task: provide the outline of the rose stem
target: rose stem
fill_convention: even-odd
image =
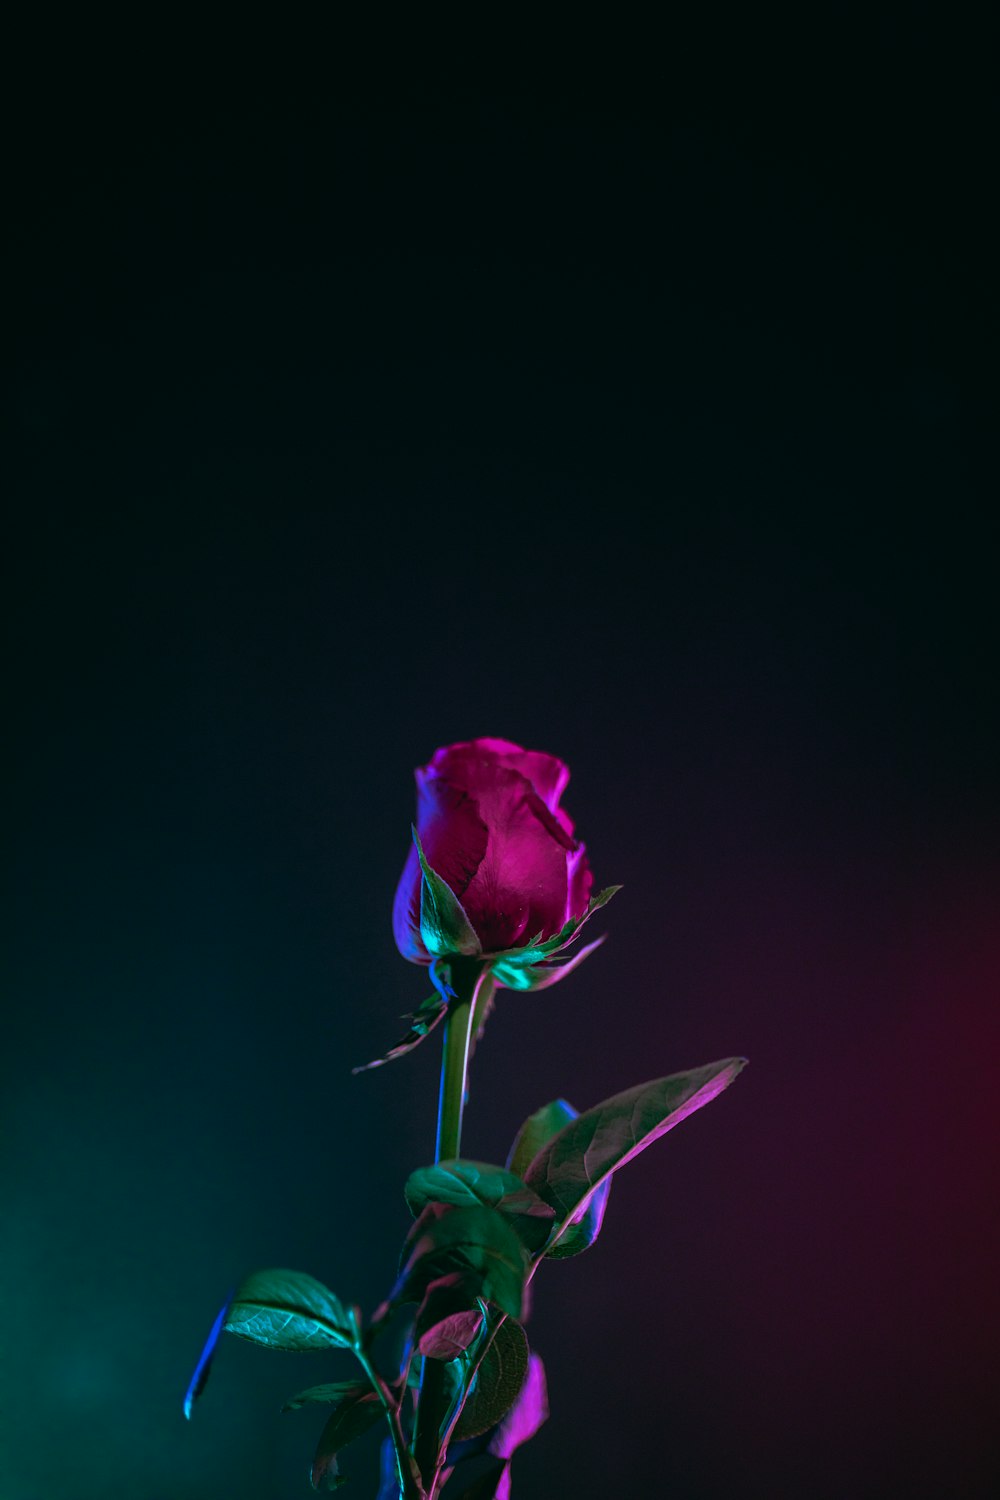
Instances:
[[[456,995],[445,1021],[435,1154],[435,1162],[459,1157],[466,1090],[471,1027],[478,992],[488,972],[487,968],[477,963],[460,966],[457,962],[453,965],[451,979]]]
[[[451,981],[455,996],[445,1021],[435,1155],[435,1162],[459,1157],[472,1022],[479,989],[489,972],[488,966],[472,961],[457,960],[452,963]],[[413,1442],[414,1457],[425,1480],[431,1481],[437,1469],[440,1423],[445,1405],[444,1362],[428,1358],[424,1361],[418,1399]]]
[[[394,1405],[385,1383],[379,1375],[371,1358],[363,1346],[359,1346],[355,1352],[381,1404],[389,1426],[395,1459],[401,1500],[421,1500],[423,1493],[418,1487],[410,1470],[410,1464],[400,1423],[398,1407]]]

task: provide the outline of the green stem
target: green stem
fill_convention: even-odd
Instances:
[[[366,1374],[382,1405],[389,1426],[397,1468],[401,1500],[424,1500],[424,1491],[418,1484],[413,1471],[410,1456],[407,1451],[398,1411],[383,1380],[379,1374],[365,1348],[360,1344],[355,1347],[355,1352]]]
[[[481,987],[489,974],[489,968],[476,961],[458,959],[452,963],[451,981],[456,994],[445,1021],[435,1154],[435,1163],[460,1156],[462,1124],[466,1093],[469,1049],[476,1001]],[[445,1405],[445,1372],[443,1362],[428,1358],[424,1362],[417,1405],[412,1451],[425,1483],[433,1487],[438,1468],[441,1422]]]
[[[485,971],[478,971],[472,978],[472,984],[459,982],[455,984],[457,998],[453,1003],[445,1022],[435,1155],[435,1162],[457,1158],[460,1153],[462,1123],[467,1083],[468,1056],[475,996]]]
[[[498,1309],[487,1315],[472,1361],[466,1372],[466,1378],[463,1391],[445,1414],[444,1428],[441,1438],[438,1465],[429,1494],[434,1495],[444,1464],[444,1458],[454,1430],[458,1423],[474,1379],[500,1327],[506,1320],[507,1315]]]

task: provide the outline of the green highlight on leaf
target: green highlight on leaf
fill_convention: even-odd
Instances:
[[[327,1287],[306,1273],[279,1269],[252,1272],[237,1288],[225,1322],[226,1331],[264,1346],[298,1352],[327,1348],[353,1348],[359,1336],[354,1316]]]
[[[610,1098],[569,1122],[545,1143],[525,1171],[525,1181],[554,1209],[559,1225],[547,1247],[548,1254],[580,1219],[591,1201],[616,1170],[723,1091],[744,1067],[747,1059],[735,1057],[639,1085]]]
[[[482,950],[480,941],[461,903],[449,885],[427,863],[417,830],[413,826],[412,833],[422,873],[420,905],[420,932],[424,948],[434,957],[454,954],[470,957],[479,955]]]

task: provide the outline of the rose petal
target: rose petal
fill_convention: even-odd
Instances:
[[[525,778],[518,773],[493,764],[471,776],[478,789],[473,793],[481,816],[490,830],[487,851],[461,899],[487,953],[503,949],[540,930],[549,936],[562,927],[568,893],[567,845],[573,843]],[[473,771],[478,763],[470,762],[467,769]]]
[[[464,776],[464,767],[471,762],[488,763],[517,771],[528,779],[549,810],[554,812],[570,778],[569,768],[558,758],[545,752],[525,749],[513,742],[498,738],[485,737],[466,742],[461,742],[436,750],[430,766],[446,775],[458,785],[471,789]]]

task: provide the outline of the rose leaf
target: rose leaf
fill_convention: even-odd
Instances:
[[[555,1212],[514,1173],[494,1165],[458,1159],[439,1162],[433,1166],[417,1169],[406,1182],[405,1195],[412,1212],[417,1215],[430,1201],[462,1207],[481,1205],[496,1209],[509,1221],[530,1252],[538,1251],[548,1238]]]
[[[533,1437],[548,1418],[549,1412],[546,1379],[541,1357],[531,1352],[527,1375],[514,1403],[502,1419],[489,1441],[488,1451],[496,1457],[509,1460],[515,1451]]]
[[[521,1325],[508,1317],[499,1327],[484,1356],[453,1433],[453,1440],[457,1442],[483,1434],[502,1420],[516,1401],[525,1382],[529,1366],[528,1342]]]
[[[282,1412],[297,1410],[310,1403],[327,1404],[337,1403],[349,1397],[370,1391],[370,1385],[364,1381],[345,1381],[316,1385],[297,1393],[288,1399],[281,1408]]]
[[[554,1208],[560,1225],[551,1241],[549,1253],[582,1217],[590,1201],[616,1170],[724,1090],[746,1064],[744,1058],[730,1058],[693,1070],[640,1084],[609,1099],[573,1119],[546,1142],[525,1171],[525,1181]]]
[[[352,1314],[328,1288],[306,1273],[277,1269],[252,1272],[237,1289],[225,1321],[226,1331],[264,1346],[300,1352],[332,1347],[351,1348],[357,1340],[357,1327]]]
[[[370,1389],[362,1389],[361,1393],[345,1397],[335,1408],[323,1429],[318,1442],[311,1473],[311,1481],[314,1489],[335,1490],[345,1481],[338,1471],[338,1454],[351,1442],[369,1430],[384,1414],[379,1396]]]
[[[474,1295],[496,1303],[504,1312],[516,1317],[521,1311],[529,1255],[515,1231],[499,1211],[478,1204],[472,1207],[451,1207],[428,1203],[412,1227],[403,1248],[403,1264],[391,1297],[392,1302],[421,1301],[431,1283],[454,1272],[465,1275]]]

